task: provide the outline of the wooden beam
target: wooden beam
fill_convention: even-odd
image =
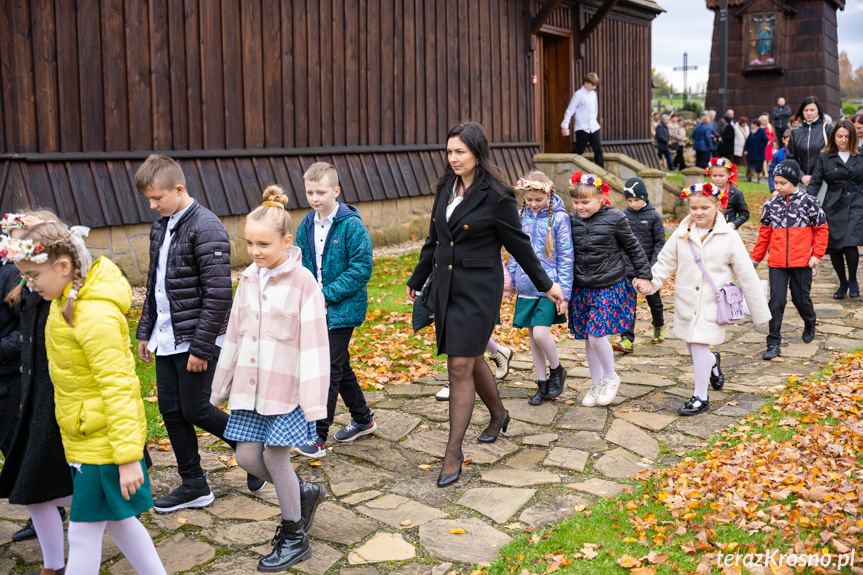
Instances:
[[[535,35],[547,20],[551,14],[562,2],[562,0],[546,0],[546,1],[541,10],[531,21],[531,34]]]
[[[587,23],[584,28],[580,30],[578,37],[578,42],[583,44],[596,29],[601,22],[616,5],[618,4],[619,0],[605,0],[603,4],[598,9]]]

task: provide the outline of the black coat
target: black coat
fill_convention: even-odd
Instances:
[[[165,283],[170,306],[171,319],[176,345],[190,341],[190,354],[202,359],[212,359],[217,336],[225,333],[233,297],[230,261],[230,241],[225,227],[215,215],[196,201],[188,209],[175,226],[169,251]],[[150,236],[150,261],[147,285],[147,294],[136,335],[139,340],[150,340],[157,318],[155,295],[155,282],[159,251],[165,236],[168,218],[163,216],[152,225]]]
[[[662,217],[650,202],[636,212],[630,206],[622,212],[626,215],[630,228],[635,235],[645,254],[650,266],[655,263],[661,250],[665,244],[665,231]],[[624,253],[624,261],[626,268],[626,278],[636,278],[635,270],[628,256]]]
[[[735,229],[739,229],[750,217],[750,213],[744,197],[742,191],[732,184],[729,184],[729,197],[726,209],[722,210],[725,218],[726,222],[733,225]]]
[[[655,139],[658,151],[665,151],[669,150],[669,143],[670,139],[668,127],[661,121],[656,127],[656,132]]]
[[[635,277],[652,279],[651,267],[643,249],[632,230],[624,213],[610,206],[604,205],[593,216],[583,219],[575,213],[570,215],[573,243],[575,250],[574,273],[574,286],[585,288],[602,288],[614,285],[626,278],[626,266],[623,255],[628,256],[634,268]]]
[[[824,124],[822,120],[817,120],[810,125],[804,124],[792,130],[789,142],[786,147],[787,153],[787,159],[795,160],[798,164],[804,175],[813,175],[819,157],[829,135],[833,128],[832,124]]]
[[[407,285],[417,291],[421,290],[427,278],[433,273],[434,314],[438,353],[455,356],[474,357],[483,354],[498,318],[503,292],[503,267],[501,261],[502,244],[518,262],[535,286],[542,292],[548,291],[553,284],[532,249],[528,236],[523,232],[515,199],[511,191],[502,195],[488,185],[477,187],[473,185],[447,221],[448,191],[452,189],[456,176],[445,184],[443,194],[438,194],[434,202],[428,236],[420,254],[419,260]]]
[[[22,505],[41,503],[72,495],[72,481],[55,415],[54,390],[50,375],[45,343],[45,329],[51,302],[43,300],[36,292],[24,293],[21,305],[21,379],[22,393],[20,421],[0,476],[0,498],[9,498],[10,503]]]
[[[789,106],[777,106],[772,109],[772,123],[776,132],[776,137],[781,141],[783,133],[789,126],[789,120],[792,113]]]
[[[5,297],[21,282],[21,277],[16,266],[12,263],[0,264],[0,381],[5,381],[11,379],[17,379],[20,373],[21,336],[20,331],[20,311],[5,302]]]
[[[822,207],[827,217],[829,233],[828,250],[837,250],[846,247],[863,245],[863,155],[850,156],[847,163],[842,161],[837,152],[832,152],[819,155],[807,191],[810,195],[817,196],[824,181],[828,185]]]
[[[717,153],[719,157],[723,157],[727,159],[733,158],[734,154],[734,146],[735,132],[733,123],[726,123],[723,127],[721,133],[721,141],[718,145]]]
[[[759,127],[756,131],[750,133],[747,137],[744,146],[744,151],[746,155],[747,162],[752,163],[756,163],[763,162],[766,157],[766,147],[769,142],[769,137],[764,129]]]

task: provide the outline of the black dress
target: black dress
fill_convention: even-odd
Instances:
[[[8,498],[10,503],[22,505],[37,504],[72,495],[72,481],[55,415],[54,390],[50,377],[45,344],[45,329],[51,302],[43,300],[36,292],[28,292],[21,300],[21,332],[23,343],[21,353],[22,372],[21,377],[22,396],[20,421],[0,476],[0,498]]]
[[[438,353],[466,357],[475,357],[483,354],[493,331],[499,313],[503,292],[503,269],[501,261],[501,245],[506,248],[541,292],[549,291],[553,284],[533,251],[528,237],[522,230],[515,199],[511,191],[501,194],[490,185],[473,185],[447,221],[446,212],[449,199],[446,193],[438,194],[433,207],[428,236],[420,254],[419,261],[407,285],[417,291],[421,290],[426,280],[433,271],[434,313]],[[457,179],[455,175],[445,185],[444,190],[452,190]]]
[[[847,247],[863,245],[863,158],[860,154],[849,157],[847,162],[843,161],[837,152],[821,153],[816,164],[807,191],[810,195],[817,196],[822,186],[822,181],[828,184],[822,207],[827,217],[829,236],[827,250],[833,252]]]

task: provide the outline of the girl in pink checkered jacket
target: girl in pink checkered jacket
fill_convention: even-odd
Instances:
[[[303,445],[316,437],[315,421],[325,417],[330,375],[329,343],[324,298],[312,273],[303,267],[300,249],[293,245],[291,217],[284,208],[289,199],[277,185],[265,189],[263,204],[247,216],[245,231],[248,252],[254,263],[241,274],[230,315],[226,336],[212,384],[211,403],[218,406],[227,401],[231,413],[224,436],[237,442],[236,460],[244,470],[274,484],[282,515],[281,524],[277,526],[273,552],[260,560],[258,570],[271,572],[285,570],[312,555],[306,535],[324,491],[319,485],[305,482],[296,475],[290,463],[291,446]]]

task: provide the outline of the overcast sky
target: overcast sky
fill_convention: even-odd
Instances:
[[[684,52],[688,53],[688,66],[698,66],[698,70],[689,70],[688,81],[691,91],[700,83],[706,83],[708,76],[714,13],[706,8],[704,0],[656,0],[666,12],[659,15],[653,22],[652,35],[652,50],[653,66],[669,80],[677,90],[683,91],[683,73],[673,71],[673,67],[682,66]],[[854,67],[863,66],[863,0],[847,0],[845,11],[837,11],[839,50],[847,52]]]

